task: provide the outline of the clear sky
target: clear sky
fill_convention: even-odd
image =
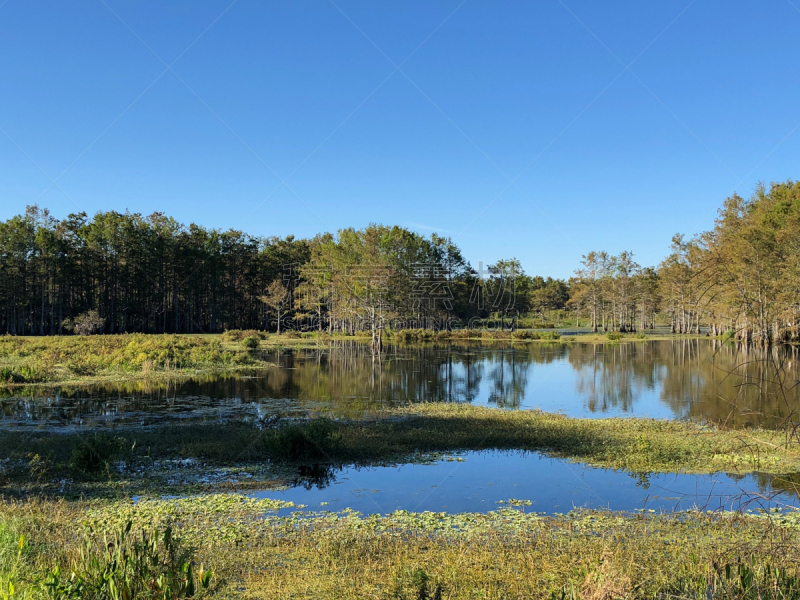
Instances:
[[[182,221],[264,235],[307,235],[376,222],[453,236],[474,265],[516,255],[528,273],[567,277],[588,250],[632,251],[643,266],[659,263],[676,231],[691,234],[711,228],[719,204],[735,190],[748,195],[757,183],[800,178],[800,0],[527,1],[269,1],[0,0],[0,218],[5,219],[36,202],[60,217],[79,210],[163,211]]]

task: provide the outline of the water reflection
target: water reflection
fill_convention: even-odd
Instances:
[[[240,419],[258,422],[275,415],[294,416],[323,411],[341,417],[354,417],[413,402],[460,402],[514,409],[538,408],[580,417],[641,416],[705,420],[741,426],[773,426],[788,418],[798,421],[797,348],[744,348],[711,340],[697,339],[608,345],[577,343],[531,344],[394,346],[378,358],[372,356],[368,347],[354,343],[335,343],[323,349],[277,352],[267,357],[276,366],[244,375],[204,376],[178,382],[97,386],[76,390],[51,390],[0,399],[0,427],[87,427],[99,425],[145,426],[178,419]]]
[[[672,511],[699,508],[705,510],[749,510],[794,507],[798,505],[797,488],[778,485],[780,478],[762,474],[735,476],[721,474],[702,476],[676,474],[640,475],[589,467],[543,456],[537,453],[517,452],[471,452],[460,455],[461,462],[444,460],[431,464],[408,464],[390,467],[348,468],[318,468],[316,481],[300,474],[294,488],[283,491],[258,492],[256,496],[279,499],[305,505],[311,510],[337,511],[349,508],[365,513],[390,513],[396,510],[447,512],[488,512],[501,507],[500,502],[515,499],[531,500],[533,511],[549,513],[567,513],[575,507],[631,511],[640,510]]]

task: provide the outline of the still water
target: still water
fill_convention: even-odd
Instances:
[[[321,412],[337,417],[353,417],[419,401],[468,403],[505,409],[539,409],[579,417],[647,417],[727,422],[737,426],[775,426],[787,417],[797,422],[800,394],[796,347],[745,350],[711,340],[647,341],[610,345],[571,342],[534,344],[391,346],[377,359],[364,344],[336,343],[322,349],[276,351],[266,356],[275,366],[235,377],[214,375],[176,382],[89,387],[77,390],[42,390],[25,395],[0,398],[0,428],[74,429],[101,426],[147,426],[187,419],[219,420],[238,419],[257,421],[274,415],[297,416]]]
[[[531,501],[529,510],[550,514],[567,513],[574,508],[606,509],[627,511],[646,510],[665,512],[698,508],[704,510],[750,510],[798,507],[797,492],[791,478],[757,474],[738,476],[719,474],[704,476],[680,474],[634,475],[620,471],[596,468],[547,457],[535,452],[507,452],[485,451],[464,453],[430,464],[407,464],[389,467],[346,468],[339,470],[328,467],[308,468],[289,490],[255,493],[257,497],[278,499],[304,505],[311,511],[327,510],[336,512],[348,508],[367,514],[379,513],[386,514],[398,510],[444,512],[486,512],[496,510],[510,499]]]

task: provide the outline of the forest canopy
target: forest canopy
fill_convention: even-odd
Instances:
[[[493,317],[501,326],[516,327],[521,316],[534,316],[544,322],[553,310],[586,321],[594,331],[636,331],[654,327],[657,320],[669,324],[675,333],[697,333],[705,326],[715,335],[732,330],[741,339],[766,343],[798,338],[800,270],[800,183],[789,181],[758,187],[747,200],[735,194],[725,200],[712,230],[690,239],[675,235],[668,256],[657,266],[641,267],[628,250],[615,256],[603,251],[588,251],[569,281],[528,275],[514,257],[485,267],[470,265],[452,239],[436,235],[424,236],[403,228],[373,224],[361,230],[349,228],[308,239],[257,237],[237,230],[222,231],[180,223],[162,213],[100,212],[90,218],[84,213],[71,214],[61,221],[36,205],[0,224],[0,332],[18,335],[60,334],[91,323],[93,332],[218,332],[227,329],[305,329],[347,332],[388,327],[463,328]]]

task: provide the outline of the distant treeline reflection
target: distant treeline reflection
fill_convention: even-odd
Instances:
[[[510,344],[389,346],[383,356],[372,356],[368,345],[339,341],[324,349],[276,351],[269,359],[277,366],[248,374],[210,375],[185,380],[154,383],[127,383],[57,391],[40,389],[0,400],[5,420],[53,425],[104,420],[116,423],[147,424],[168,418],[243,419],[262,420],[274,415],[297,416],[315,412],[350,418],[378,412],[383,408],[418,402],[484,403],[504,408],[534,408],[557,401],[567,415],[629,414],[635,407],[639,416],[667,407],[673,416],[736,426],[775,426],[792,417],[800,403],[797,388],[797,349],[791,346],[767,349],[723,344],[714,340],[688,339],[642,343],[610,344],[559,343],[519,347]]]

